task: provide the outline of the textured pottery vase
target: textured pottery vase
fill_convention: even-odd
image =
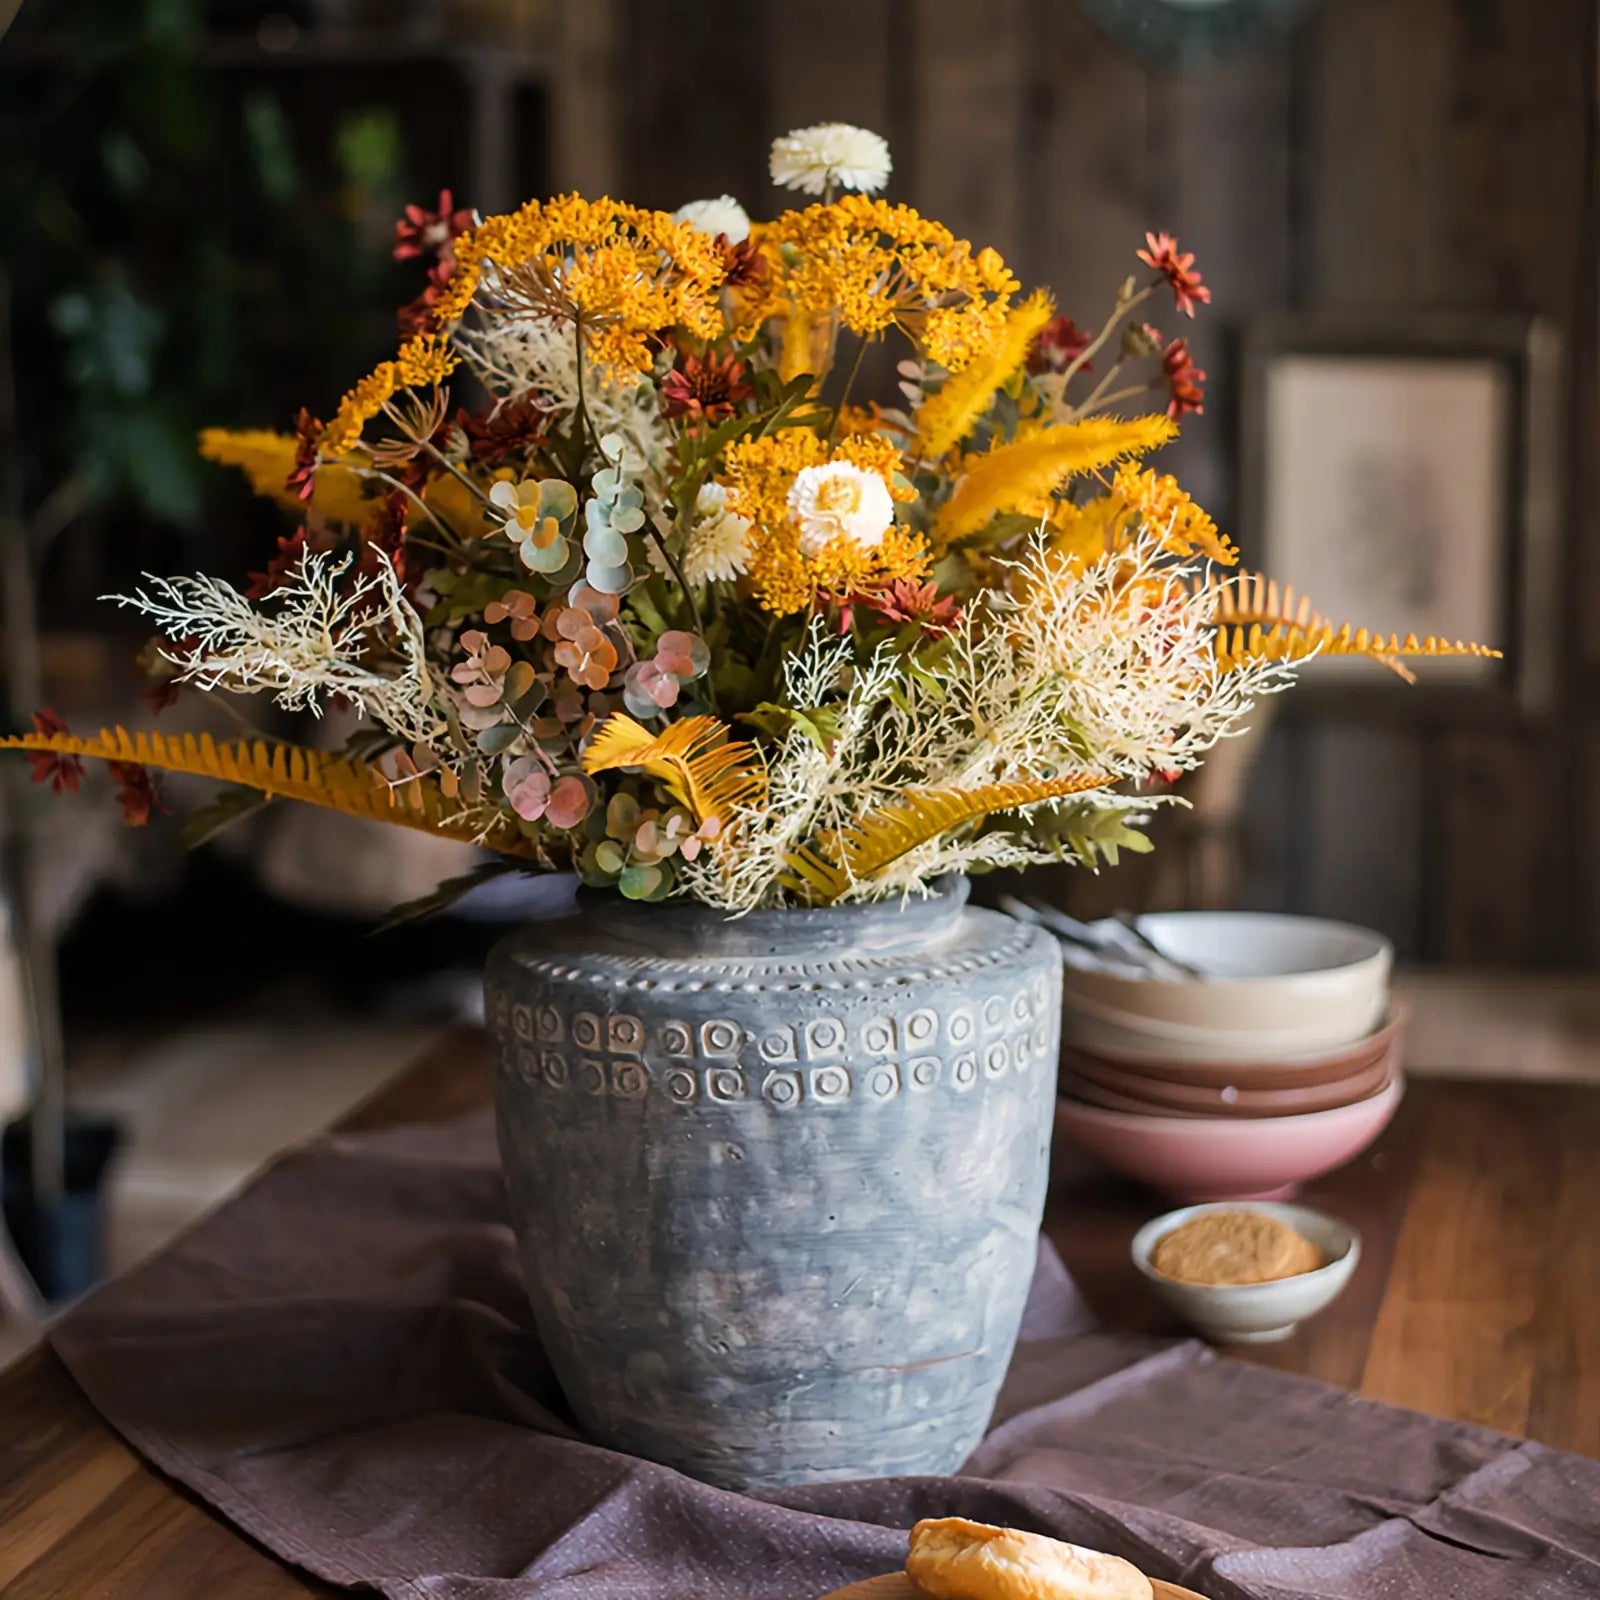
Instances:
[[[956,879],[936,899],[891,905],[752,914],[736,920],[701,906],[648,906],[581,894],[570,912],[528,925],[497,946],[489,965],[486,1002],[495,1040],[499,1139],[528,1292],[542,1340],[573,1410],[592,1439],[724,1486],[748,1489],[836,1478],[953,1472],[981,1439],[1012,1350],[1032,1275],[1047,1180],[1061,997],[1059,952],[1048,933],[966,905],[967,883]]]

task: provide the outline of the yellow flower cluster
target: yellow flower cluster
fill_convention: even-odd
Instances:
[[[344,396],[332,420],[326,425],[318,441],[322,455],[339,455],[357,444],[364,427],[401,388],[439,383],[457,366],[457,359],[445,340],[435,335],[424,334],[411,339],[399,352],[395,360],[382,363]]]
[[[496,297],[534,311],[573,319],[584,328],[586,352],[597,364],[619,370],[648,371],[654,358],[650,341],[671,327],[681,327],[701,338],[716,338],[724,329],[718,292],[727,268],[717,241],[666,214],[603,198],[593,201],[571,194],[489,218],[454,242],[456,269],[435,307],[436,326],[447,327],[461,320],[481,286],[487,263],[494,263]]]
[[[928,548],[920,535],[896,522],[877,546],[865,547],[840,534],[810,558],[801,553],[799,531],[791,516],[787,497],[800,471],[839,460],[880,475],[897,501],[915,499],[915,490],[895,480],[901,459],[893,441],[878,433],[855,433],[832,446],[809,428],[789,428],[772,435],[736,442],[726,452],[724,482],[728,492],[728,509],[752,522],[748,579],[763,608],[782,616],[804,609],[818,593],[880,588],[896,578],[922,578],[928,569]]]
[[[597,365],[625,371],[648,372],[653,360],[652,340],[676,325],[709,340],[724,331],[718,290],[727,269],[717,242],[661,212],[568,194],[546,203],[531,202],[516,212],[491,217],[454,241],[455,270],[433,307],[434,333],[414,337],[392,361],[382,363],[348,393],[318,442],[325,453],[348,451],[387,400],[402,388],[440,382],[457,364],[447,336],[474,301],[492,263],[496,299],[513,307],[575,321],[583,328],[585,351]]]
[[[1175,477],[1137,468],[1132,462],[1120,465],[1112,481],[1112,494],[1160,539],[1165,550],[1183,558],[1197,553],[1222,565],[1235,565],[1240,557],[1237,550],[1212,519],[1179,485]]]
[[[758,233],[770,269],[756,290],[743,296],[740,306],[741,337],[771,316],[782,314],[836,314],[842,326],[867,339],[899,326],[931,359],[952,373],[995,349],[1003,333],[1007,306],[1020,285],[994,249],[978,250],[909,207],[853,193],[833,203],[786,213]]]

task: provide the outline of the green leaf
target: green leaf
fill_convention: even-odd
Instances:
[[[468,873],[443,881],[431,892],[393,908],[372,931],[375,935],[444,910],[480,885],[509,872],[525,870],[519,863],[497,858]]]
[[[193,849],[215,837],[237,822],[264,809],[271,803],[271,796],[246,788],[230,788],[221,791],[211,802],[190,814],[182,826],[181,835],[185,848]]]

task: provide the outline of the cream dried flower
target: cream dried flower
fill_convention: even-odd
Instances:
[[[683,558],[684,574],[690,583],[699,584],[710,581],[731,581],[745,572],[748,566],[750,521],[727,509],[728,492],[721,484],[706,484],[698,491],[694,522],[687,536]]]
[[[724,235],[730,244],[738,244],[748,240],[751,224],[749,215],[733,196],[725,194],[718,197],[698,200],[687,203],[673,213],[673,220],[687,224],[697,231],[713,237]]]
[[[834,538],[841,534],[863,548],[878,547],[894,518],[894,506],[888,485],[880,475],[843,460],[804,468],[797,475],[786,500],[791,514],[800,529],[799,546],[802,555],[812,559]]]
[[[870,193],[883,189],[893,168],[888,143],[878,134],[844,123],[825,123],[791,131],[773,141],[770,158],[771,179],[779,186],[811,194],[823,194],[830,185]]]

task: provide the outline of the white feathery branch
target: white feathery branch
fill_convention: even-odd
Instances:
[[[163,653],[179,669],[178,680],[201,688],[271,693],[281,708],[321,713],[321,701],[338,695],[408,744],[440,742],[447,726],[434,709],[436,695],[427,664],[422,620],[405,596],[390,561],[380,556],[374,573],[340,584],[355,558],[307,551],[265,602],[253,602],[222,580],[203,576],[166,578],[145,574],[146,589],[104,597],[147,614],[168,640],[194,640],[194,648],[185,654]]]

